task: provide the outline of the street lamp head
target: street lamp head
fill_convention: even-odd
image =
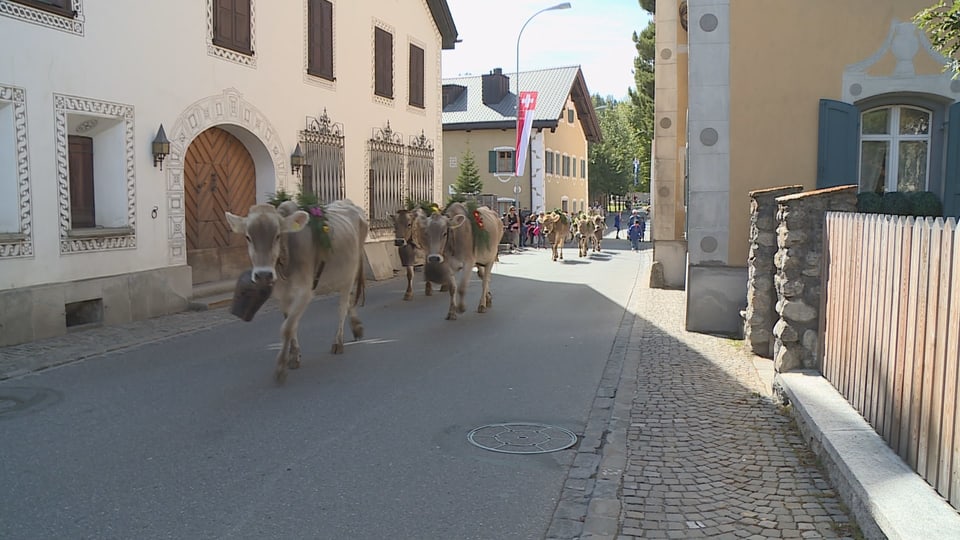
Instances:
[[[571,4],[569,2],[565,2],[556,5],[546,9],[548,10],[552,10],[567,9],[571,8]]]

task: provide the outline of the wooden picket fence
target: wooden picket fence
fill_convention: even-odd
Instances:
[[[960,236],[955,221],[846,213],[828,213],[824,231],[824,262],[820,350],[822,373],[866,419],[900,457],[956,508],[960,508],[960,408],[958,370],[960,359]]]

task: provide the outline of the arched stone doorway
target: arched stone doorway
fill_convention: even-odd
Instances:
[[[200,133],[190,144],[184,158],[184,195],[187,253],[187,263],[192,269],[194,284],[233,279],[249,266],[245,240],[230,230],[223,215],[227,211],[243,215],[256,201],[256,173],[254,160],[241,141],[223,129],[212,127]]]
[[[253,105],[245,100],[239,92],[231,88],[220,94],[209,96],[189,105],[177,119],[170,130],[171,152],[164,164],[167,184],[168,232],[168,259],[171,265],[187,265],[187,240],[185,166],[187,150],[196,138],[211,128],[225,131],[241,142],[252,159],[255,167],[255,196],[258,202],[264,202],[268,196],[279,188],[286,187],[288,168],[286,157],[291,152],[283,143],[271,121]],[[193,269],[193,284],[201,283],[204,278]],[[238,212],[244,214],[249,209],[249,205]],[[225,278],[235,279],[239,272]]]

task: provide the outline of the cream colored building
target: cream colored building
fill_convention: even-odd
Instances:
[[[749,191],[798,183],[809,189],[846,184],[859,184],[862,191],[930,190],[942,198],[946,215],[960,215],[960,83],[941,70],[946,60],[932,50],[925,36],[910,22],[915,13],[932,3],[927,0],[812,0],[801,2],[789,0],[658,0],[656,15],[656,118],[654,179],[652,184],[654,259],[662,266],[667,285],[687,287],[687,329],[708,332],[739,333],[741,326],[740,311],[746,304],[746,266],[748,251]]]
[[[526,164],[520,175],[515,175],[516,105],[516,74],[506,74],[499,68],[481,76],[443,79],[443,128],[444,132],[443,181],[444,198],[449,197],[459,174],[461,160],[468,151],[474,155],[484,186],[483,194],[496,195],[501,213],[512,205],[533,211],[548,211],[559,208],[573,213],[588,208],[589,162],[588,144],[601,138],[597,117],[580,67],[574,66],[521,72],[521,91],[537,91],[538,95]]]
[[[389,249],[376,240],[393,238],[386,216],[400,206],[404,190],[440,194],[441,114],[441,50],[453,48],[458,35],[445,0],[301,0],[278,2],[259,0],[172,0],[159,4],[113,0],[0,0],[0,113],[0,346],[63,333],[73,326],[119,323],[182,310],[201,286],[232,282],[247,264],[244,241],[225,229],[224,210],[242,214],[280,189],[298,191],[301,179],[324,200],[346,196],[366,208],[374,225],[367,251],[374,275],[390,273]],[[162,124],[170,145],[161,163],[152,150]],[[303,154],[305,167],[294,171],[290,159]]]

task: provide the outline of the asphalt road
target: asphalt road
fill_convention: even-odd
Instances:
[[[624,240],[609,241],[604,253],[582,260],[568,247],[566,263],[552,263],[546,249],[502,256],[493,279],[493,310],[476,314],[480,290],[475,275],[467,295],[468,311],[456,321],[445,321],[449,295],[423,296],[419,272],[413,302],[401,301],[405,284],[400,278],[371,286],[360,314],[366,329],[365,340],[348,344],[344,355],[330,355],[335,313],[333,298],[317,298],[299,328],[304,364],[280,387],[271,380],[281,317],[276,311],[259,314],[250,324],[239,321],[0,383],[2,389],[40,390],[44,398],[16,414],[0,415],[0,538],[281,538],[504,539],[543,538],[574,455],[573,449],[534,455],[501,454],[478,448],[466,440],[468,431],[490,423],[539,422],[581,434],[642,260]]]

